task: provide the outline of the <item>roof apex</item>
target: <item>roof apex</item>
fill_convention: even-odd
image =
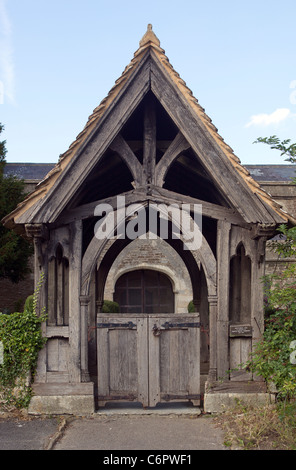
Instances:
[[[143,47],[150,43],[153,44],[154,44],[159,47],[160,45],[160,41],[152,30],[152,24],[148,24],[147,26],[147,30],[145,34],[142,38],[139,43],[140,47]]]

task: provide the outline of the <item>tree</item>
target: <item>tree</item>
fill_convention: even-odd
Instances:
[[[2,176],[5,163],[5,157],[7,152],[5,147],[6,141],[2,141],[1,143],[0,141],[0,176],[1,174]],[[0,122],[0,135],[4,129],[4,127]]]
[[[272,383],[276,385],[280,397],[286,399],[296,397],[296,325],[296,263],[291,261],[291,256],[295,261],[296,249],[296,228],[284,224],[279,227],[280,239],[273,242],[273,249],[283,258],[290,258],[284,269],[279,272],[275,271],[272,275],[265,276],[264,280],[266,288],[265,305],[265,329],[262,340],[256,344],[250,360],[245,366],[265,379],[267,383]],[[279,150],[281,154],[287,156],[286,160],[292,163],[296,163],[296,144],[290,144],[290,139],[281,142],[275,135],[268,138],[258,138],[256,142],[268,144],[273,149]]]
[[[263,137],[256,138],[258,139],[253,143],[263,143],[268,145],[273,149],[279,150],[281,152],[281,156],[286,154],[287,158],[286,157],[285,161],[290,161],[291,163],[295,163],[296,161],[296,143],[290,144],[291,139],[287,139],[282,141],[275,135],[268,137],[261,138]]]
[[[30,273],[29,263],[29,259],[33,252],[33,247],[28,241],[11,230],[9,230],[0,223],[0,278],[7,278],[15,283],[25,278],[26,274]],[[5,157],[7,152],[6,147],[6,140],[0,142],[0,220],[15,209],[16,207],[25,197],[24,182],[13,176],[4,176],[4,169],[6,162]],[[5,127],[0,123],[0,135]]]

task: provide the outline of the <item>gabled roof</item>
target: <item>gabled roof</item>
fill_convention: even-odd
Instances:
[[[151,89],[173,119],[184,134],[186,138],[199,155],[205,153],[199,144],[203,135],[203,146],[207,141],[210,145],[210,149],[202,162],[208,167],[217,184],[223,184],[228,193],[231,204],[243,217],[246,222],[273,225],[285,222],[289,220],[294,221],[291,216],[282,211],[280,206],[270,197],[251,176],[248,170],[240,164],[240,160],[219,134],[212,122],[177,72],[173,68],[152,29],[149,24],[147,31],[140,42],[132,60],[115,84],[107,96],[93,112],[89,118],[83,130],[76,138],[65,153],[61,155],[58,162],[54,167],[37,186],[35,191],[31,194],[10,214],[3,221],[7,227],[12,227],[16,224],[53,222],[67,202],[67,197],[59,202],[59,208],[54,200],[53,194],[59,191],[68,173],[71,181],[71,172],[75,166],[79,171],[81,181],[94,165],[94,160],[84,156],[83,164],[79,158],[98,132],[104,133],[104,148],[111,143],[120,129],[113,129],[107,137],[104,127],[110,114],[120,104],[124,95],[129,93],[132,98],[131,110],[135,108],[141,96],[139,88],[145,88],[144,93]],[[174,115],[175,107],[169,109],[167,96],[163,93],[164,89],[168,90],[167,94],[174,95],[175,102],[181,105],[183,112],[182,117]],[[242,193],[246,199],[245,206],[241,207]],[[72,188],[73,192],[80,181],[76,181]],[[216,167],[222,161],[222,168]],[[121,120],[128,118],[122,114]]]

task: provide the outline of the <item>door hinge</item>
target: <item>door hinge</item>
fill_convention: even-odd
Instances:
[[[186,322],[182,323],[180,322],[176,323],[166,322],[162,325],[161,326],[166,330],[173,328],[200,328],[200,322]]]
[[[131,329],[136,328],[137,325],[130,321],[131,322],[125,323],[97,323],[97,328],[107,328],[111,329],[112,328]]]

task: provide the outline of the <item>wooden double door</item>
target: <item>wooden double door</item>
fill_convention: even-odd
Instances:
[[[160,402],[191,400],[197,407],[200,403],[200,327],[198,314],[101,314],[98,316],[97,331],[98,370],[98,396],[99,406],[103,406],[108,401],[115,400],[140,402],[145,407],[153,407]]]

